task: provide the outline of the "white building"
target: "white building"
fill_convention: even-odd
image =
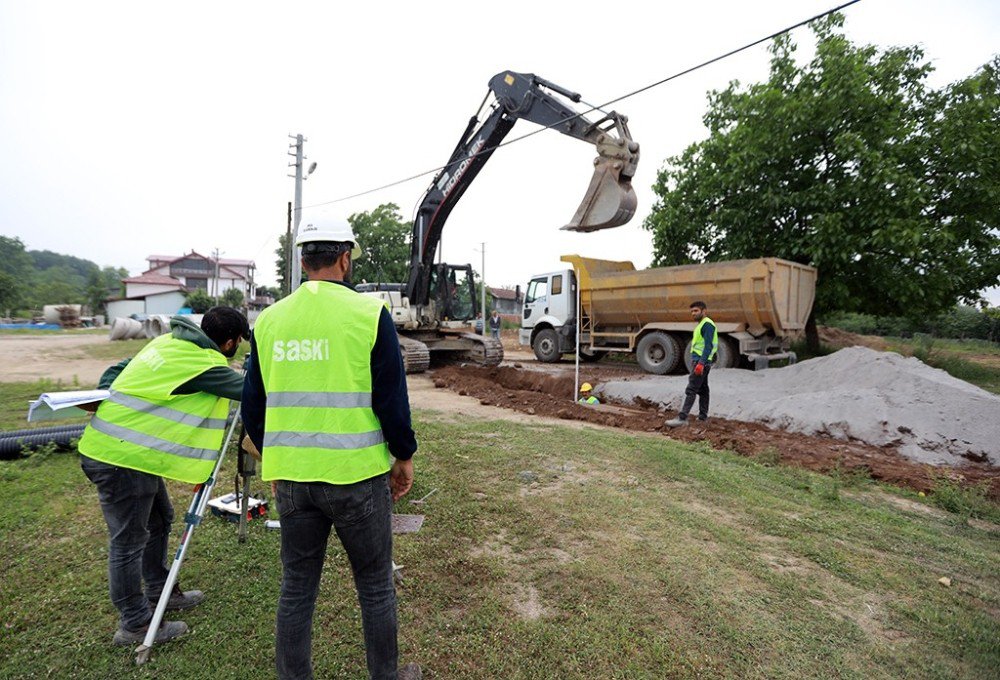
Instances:
[[[122,280],[126,287],[125,297],[110,300],[106,302],[108,324],[118,317],[128,317],[134,314],[176,314],[185,304],[187,290],[179,280],[160,274],[146,272],[139,276],[126,278]]]
[[[199,288],[206,291],[209,296],[218,297],[231,288],[237,288],[243,295],[245,300],[252,298],[254,291],[253,282],[256,264],[251,260],[221,258],[217,260],[192,251],[182,256],[151,255],[146,258],[150,266],[143,276],[154,274],[169,277],[180,283],[189,291]]]

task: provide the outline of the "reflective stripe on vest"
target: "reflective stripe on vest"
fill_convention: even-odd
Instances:
[[[219,449],[197,449],[181,445],[106,422],[95,415],[92,419],[90,425],[98,432],[141,446],[174,455],[183,457],[214,461],[219,453]]]
[[[112,390],[108,401],[127,407],[135,411],[146,413],[162,418],[183,424],[201,428],[224,430],[226,425],[226,419],[218,418],[204,418],[198,415],[181,411],[128,395]]]
[[[710,324],[715,331],[713,344],[711,354],[708,358],[709,362],[716,358],[719,341],[717,327],[709,317],[704,316],[694,330],[692,342],[692,353],[700,358],[703,354],[704,348],[704,338],[702,334],[703,325]]]
[[[112,384],[110,397],[101,404],[81,438],[78,448],[82,454],[99,461],[193,484],[204,482],[211,473],[221,448],[229,401],[203,392],[174,395],[173,390],[215,366],[227,366],[225,357],[216,350],[202,348],[191,342],[166,335],[152,340],[130,362]]]
[[[382,474],[389,470],[389,452],[378,420],[372,408],[370,355],[376,339],[383,303],[375,298],[361,295],[340,284],[320,281],[305,283],[291,295],[261,312],[254,329],[257,358],[267,397],[261,473],[262,480],[317,481],[346,485]]]

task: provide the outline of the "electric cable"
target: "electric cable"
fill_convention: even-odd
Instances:
[[[584,116],[595,111],[601,111],[607,107],[689,74],[794,30],[814,21],[840,11],[860,2],[862,0],[850,0],[839,5],[734,49],[647,85],[597,105],[584,104],[591,107],[566,119],[536,129],[500,143],[492,147],[478,151],[474,156],[493,152],[498,149],[521,141],[553,127]],[[353,199],[400,185],[439,172],[448,165],[445,164],[377,187],[330,200],[301,207],[301,210],[320,207]]]

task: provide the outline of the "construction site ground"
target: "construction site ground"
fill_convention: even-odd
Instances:
[[[593,408],[574,403],[575,366],[571,359],[548,365],[537,361],[531,350],[518,344],[516,331],[505,330],[502,337],[506,358],[500,366],[489,368],[470,365],[436,367],[426,374],[408,376],[412,407],[454,412],[475,417],[523,421],[525,417],[554,420],[567,424],[593,425],[687,441],[699,441],[763,461],[841,475],[859,475],[929,493],[938,481],[945,478],[962,486],[985,485],[992,500],[1000,500],[1000,467],[970,460],[956,466],[930,466],[906,459],[892,446],[872,446],[863,442],[799,434],[755,423],[714,417],[704,424],[695,421],[687,428],[674,430],[664,427],[664,421],[675,414],[648,403],[604,404]],[[58,389],[89,388],[95,386],[102,372],[116,360],[135,353],[146,341],[109,342],[105,335],[45,335],[0,335],[0,382],[46,381]],[[612,380],[639,380],[647,376],[629,357],[581,364],[581,379],[597,384]],[[823,340],[833,345],[863,344],[878,349],[886,349],[882,338],[858,336],[833,329],[824,329]]]
[[[820,475],[786,464],[826,446],[876,467],[892,453],[722,421],[703,432],[663,433],[662,415],[639,407],[604,406],[589,411],[572,403],[573,364],[538,365],[530,354],[509,347],[507,363],[495,369],[446,367],[408,380],[420,444],[414,489],[394,511],[425,515],[421,531],[394,539],[394,559],[402,568],[399,604],[401,660],[421,663],[425,678],[607,678],[800,677],[989,678],[1000,660],[1000,584],[996,570],[1000,546],[1000,524],[935,507],[909,489],[889,490],[855,474]],[[201,524],[181,573],[184,587],[206,590],[206,603],[182,615],[193,631],[183,640],[154,649],[151,664],[137,671],[132,650],[110,645],[117,615],[107,596],[107,535],[94,488],[81,472],[75,455],[38,454],[20,461],[0,461],[0,511],[1,597],[0,677],[122,678],[153,674],[177,679],[267,674],[274,664],[273,622],[280,581],[280,535],[253,521],[246,545],[237,543],[234,524],[210,517]],[[316,677],[364,677],[364,655],[350,565],[336,540],[330,542],[317,609],[313,643]],[[52,367],[53,355],[35,365],[31,347],[0,340],[0,426],[16,428],[32,390],[61,376],[36,367]],[[105,367],[139,348],[96,337],[71,351],[83,357],[61,378],[91,387]],[[643,376],[634,365],[610,362],[587,367],[597,381]],[[178,515],[190,500],[191,486],[167,484]],[[221,476],[224,491],[231,491],[236,461],[228,457]],[[267,494],[266,485],[255,479],[253,490]],[[24,381],[10,378],[11,362]]]

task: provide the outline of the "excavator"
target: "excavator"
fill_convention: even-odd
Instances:
[[[631,184],[639,158],[639,146],[631,137],[625,116],[612,111],[592,122],[566,102],[580,103],[581,96],[533,74],[504,71],[490,78],[488,92],[476,114],[471,119],[445,166],[433,178],[416,211],[411,241],[411,257],[408,280],[405,284],[362,284],[358,289],[388,302],[396,326],[407,374],[427,370],[432,356],[445,363],[466,362],[497,366],[503,359],[503,347],[497,340],[471,332],[470,321],[477,318],[477,307],[472,265],[456,265],[433,261],[448,215],[518,120],[524,119],[596,146],[595,171],[581,204],[564,230],[590,232],[625,225],[635,214],[637,199]]]

